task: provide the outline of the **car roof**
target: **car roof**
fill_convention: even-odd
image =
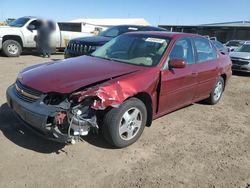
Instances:
[[[117,25],[115,26],[111,26],[114,27],[131,27],[140,28],[144,28],[147,29],[145,28],[150,28],[161,31],[168,31],[166,29],[159,27],[151,26],[137,25]]]
[[[24,16],[19,18],[25,18],[34,19],[38,19],[38,17],[34,16]]]
[[[185,37],[190,37],[188,36],[197,37],[206,38],[202,36],[197,34],[187,33],[176,32],[162,31],[139,31],[137,32],[133,32],[125,33],[125,35],[145,35],[157,37],[168,38]]]
[[[244,42],[244,40],[230,40],[227,42]]]

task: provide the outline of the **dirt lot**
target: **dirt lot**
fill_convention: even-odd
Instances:
[[[218,105],[212,106],[201,104],[195,104],[165,116],[153,122],[152,127],[146,128],[140,140],[130,147],[118,150],[109,147],[102,137],[87,137],[84,142],[66,146],[41,139],[24,128],[21,122],[17,120],[6,104],[5,93],[7,87],[14,82],[18,72],[23,68],[34,64],[44,62],[49,60],[31,55],[26,55],[19,58],[10,58],[0,57],[0,131],[0,187],[109,187],[207,187],[246,187],[250,180],[250,75],[243,74],[232,76],[222,99]],[[52,56],[53,61],[64,57],[60,54]]]

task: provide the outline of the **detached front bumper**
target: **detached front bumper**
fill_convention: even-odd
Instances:
[[[39,135],[47,139],[63,143],[68,143],[72,140],[71,139],[67,134],[63,134],[58,131],[58,128],[52,126],[50,122],[48,121],[50,117],[54,117],[56,113],[57,109],[54,107],[46,105],[42,102],[45,96],[43,96],[35,102],[30,103],[25,101],[24,101],[18,97],[16,93],[15,86],[13,85],[8,88],[6,93],[7,101],[7,102],[9,106],[17,115],[24,123],[26,127],[34,132]]]

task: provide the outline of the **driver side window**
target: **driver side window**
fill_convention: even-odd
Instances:
[[[35,30],[36,30],[41,26],[41,22],[39,20],[35,20],[33,21],[28,25],[34,25],[35,27],[34,31]]]
[[[173,47],[171,52],[169,56],[169,61],[173,59],[183,59],[186,63],[187,64],[194,64],[195,62],[195,60],[192,45],[191,40],[188,38],[184,38],[177,40]]]

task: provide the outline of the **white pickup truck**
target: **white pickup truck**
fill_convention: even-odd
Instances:
[[[27,50],[36,49],[36,43],[35,38],[37,34],[37,30],[41,23],[40,19],[33,17],[22,17],[12,22],[7,26],[0,26],[0,49],[6,56],[11,57],[17,57],[21,54],[24,49]],[[55,29],[51,36],[51,44],[53,48],[60,49],[64,49],[66,46],[68,41],[73,38],[91,36],[94,34],[82,32],[82,23],[73,23],[65,22],[63,23],[54,23]]]

